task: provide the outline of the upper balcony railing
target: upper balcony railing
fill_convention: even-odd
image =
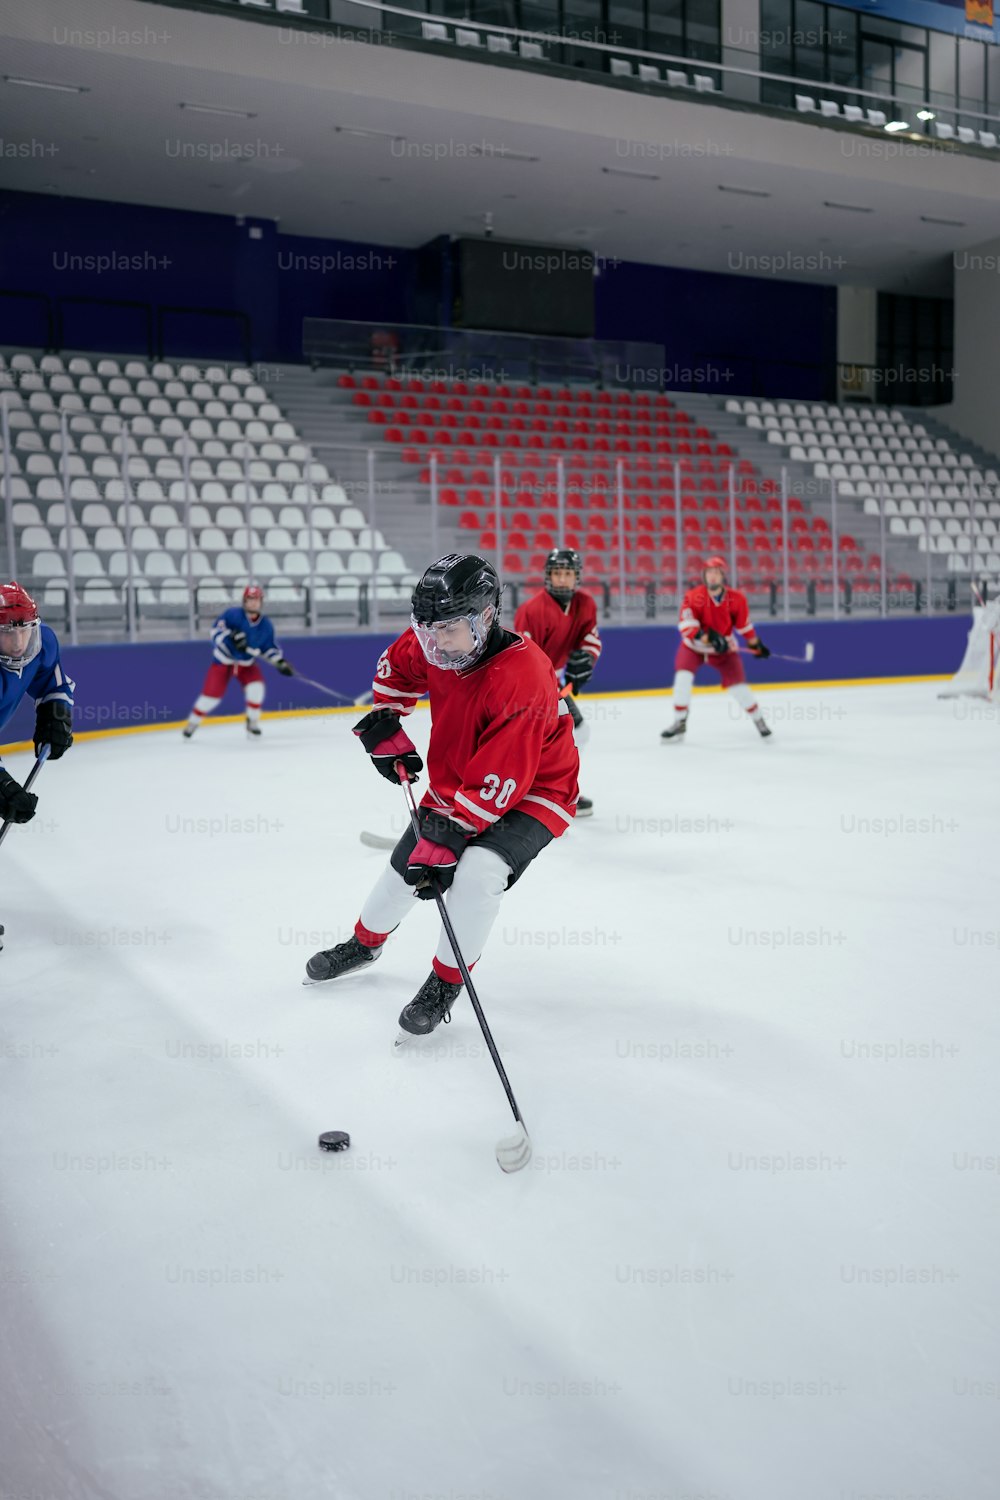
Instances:
[[[865,88],[861,80],[835,83],[760,68],[758,53],[728,45],[691,47],[684,53],[630,46],[616,40],[591,40],[593,21],[577,28],[527,28],[368,0],[197,0],[197,8],[248,9],[262,17],[270,13],[284,24],[328,28],[348,41],[446,46],[468,57],[532,68],[541,67],[579,79],[581,65],[590,67],[615,87],[632,87],[647,94],[693,95],[722,104],[807,116],[853,130],[885,132],[912,144],[1000,157],[1000,115],[976,107],[982,102],[910,88],[894,93],[885,88]],[[727,57],[744,56],[745,63],[721,62],[707,54],[722,51]]]

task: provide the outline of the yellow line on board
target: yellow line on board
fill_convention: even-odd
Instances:
[[[750,684],[759,692],[823,688],[830,688],[938,682],[951,680],[951,673],[908,676]],[[75,740],[101,740],[128,734],[181,730],[187,721],[183,719],[166,723],[138,724],[74,733]],[[340,707],[272,711],[262,714],[264,720],[325,716],[359,712],[365,705],[349,705]],[[627,690],[586,694],[586,700],[628,699],[672,696],[672,688]],[[21,741],[0,745],[0,755],[33,750],[33,741]],[[213,717],[205,726],[242,723],[245,716],[241,714]],[[722,686],[705,686],[692,689],[696,694],[710,694],[723,692]],[[417,703],[419,710],[428,708],[426,700]]]

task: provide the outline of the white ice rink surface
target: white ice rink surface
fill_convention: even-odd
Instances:
[[[402,796],[375,775],[341,716],[270,720],[258,744],[234,724],[84,743],[39,777],[40,817],[0,851],[6,947],[0,958],[0,1355],[0,1497],[9,1500],[724,1500],[995,1500],[1000,1488],[998,1021],[997,708],[940,702],[930,684],[766,693],[775,736],[767,745],[715,695],[695,697],[687,743],[661,747],[669,699],[593,700],[583,783],[597,814],[548,850],[508,897],[476,977],[535,1145],[532,1166],[507,1179],[492,1154],[511,1117],[467,1002],[415,1055],[392,1056],[397,1013],[426,975],[437,932],[433,907],[416,908],[374,971],[335,988],[300,987],[306,957],[347,936],[384,856],[361,847],[358,832],[402,829]],[[351,1132],[350,1153],[321,1157],[315,1137],[330,1127]]]

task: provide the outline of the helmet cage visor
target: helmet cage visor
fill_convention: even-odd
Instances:
[[[37,656],[41,648],[40,629],[40,622],[37,617],[31,620],[20,620],[12,622],[0,622],[0,667],[19,673]]]
[[[474,664],[484,651],[490,630],[497,616],[496,606],[489,604],[480,611],[467,613],[431,623],[419,621],[411,615],[411,627],[416,635],[422,651],[429,664],[443,670],[463,671]]]

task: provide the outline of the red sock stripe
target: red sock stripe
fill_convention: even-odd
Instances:
[[[464,983],[460,972],[457,968],[444,964],[435,956],[432,962],[432,967],[436,975],[445,982],[456,984]],[[469,967],[470,971],[475,967],[475,960]]]
[[[377,948],[384,944],[389,934],[372,932],[363,925],[359,919],[356,923],[354,931],[359,942],[370,948]]]

